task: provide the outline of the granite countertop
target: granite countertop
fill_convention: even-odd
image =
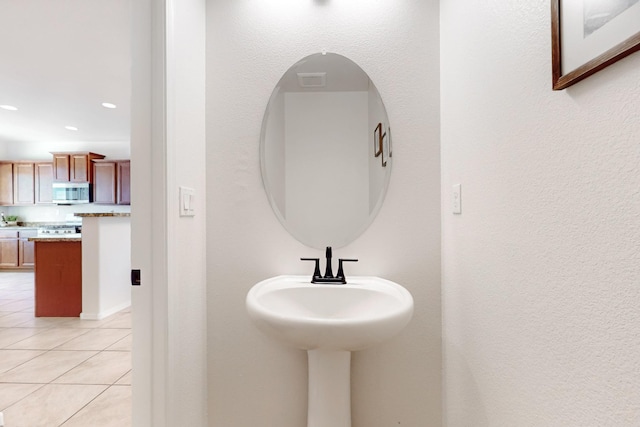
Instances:
[[[112,212],[110,213],[74,213],[74,216],[81,217],[130,217],[130,213],[126,212]]]
[[[47,236],[35,237],[30,237],[26,240],[34,242],[45,242],[49,243],[56,242],[81,242],[82,240],[80,234],[73,234],[69,235],[60,235],[48,237]]]

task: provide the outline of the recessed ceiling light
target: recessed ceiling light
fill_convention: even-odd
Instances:
[[[18,109],[17,107],[9,105],[0,105],[0,108],[11,111],[17,111]]]
[[[105,102],[101,104],[103,107],[111,109],[115,109],[116,107],[116,105],[111,103]]]
[[[65,126],[65,129],[72,131],[78,131],[78,128],[73,126]]]

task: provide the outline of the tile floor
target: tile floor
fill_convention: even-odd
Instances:
[[[131,318],[129,308],[100,321],[81,320],[77,318],[34,318],[34,295],[33,272],[0,272],[0,412],[4,415],[4,427],[108,427],[112,426],[123,427],[131,426]]]

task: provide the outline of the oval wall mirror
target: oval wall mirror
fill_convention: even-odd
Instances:
[[[318,53],[304,58],[288,69],[276,86],[269,100],[263,120],[260,145],[261,168],[265,189],[274,212],[284,227],[299,241],[311,247],[321,249],[327,246],[340,247],[352,242],[371,224],[382,204],[389,181],[392,162],[391,131],[383,102],[375,86],[366,73],[351,60],[338,54]]]

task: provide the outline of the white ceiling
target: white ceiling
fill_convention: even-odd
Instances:
[[[0,143],[14,142],[109,141],[129,141],[130,79],[131,54],[130,49],[130,0],[0,0],[0,105],[8,104],[17,107],[17,111],[0,110]],[[116,109],[108,109],[101,106],[104,101],[118,105]],[[68,131],[64,126],[76,126],[78,131]]]

